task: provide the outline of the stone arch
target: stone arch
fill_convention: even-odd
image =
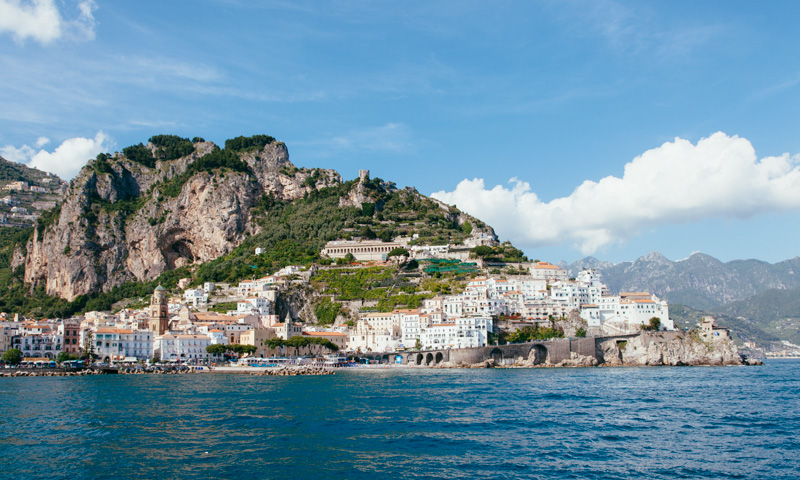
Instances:
[[[535,344],[531,349],[529,353],[529,359],[533,365],[540,365],[545,364],[549,362],[549,352],[545,346],[541,344]]]
[[[418,353],[416,356],[416,365],[422,365],[423,363],[424,357],[422,353]]]
[[[433,354],[429,352],[425,357],[425,365],[432,365],[434,361],[434,358]]]
[[[406,356],[406,364],[411,365],[416,364],[416,354],[410,354]]]
[[[503,359],[503,353],[501,349],[499,348],[494,348],[490,353],[490,358],[492,359],[498,364],[502,363]]]
[[[387,354],[388,355],[383,355],[381,359],[381,363],[388,364],[389,362],[389,355]]]
[[[443,355],[441,352],[437,352],[434,359],[434,364],[440,364],[443,360],[444,356]]]

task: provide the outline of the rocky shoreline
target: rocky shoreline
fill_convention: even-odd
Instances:
[[[568,367],[660,366],[717,366],[764,365],[760,360],[745,358],[740,354],[736,345],[729,339],[712,338],[704,341],[696,332],[678,331],[664,331],[643,333],[623,340],[613,339],[598,342],[594,356],[571,352],[569,358],[554,363],[548,359],[543,362],[537,362],[535,358],[516,357],[512,362],[497,362],[494,358],[475,363],[463,363],[444,362],[431,368],[543,368]]]

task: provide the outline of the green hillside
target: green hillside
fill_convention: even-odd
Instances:
[[[492,230],[481,221],[464,215],[455,208],[444,206],[420,194],[413,188],[398,189],[392,182],[367,178],[309,191],[303,198],[293,201],[282,200],[271,195],[264,195],[250,211],[251,230],[257,232],[247,237],[228,254],[203,264],[194,264],[168,272],[149,282],[129,282],[104,293],[100,292],[79,296],[72,302],[46,295],[42,288],[33,289],[22,281],[24,272],[21,267],[11,271],[11,260],[16,249],[22,253],[33,229],[7,230],[0,238],[0,311],[17,312],[39,317],[65,317],[88,310],[107,310],[119,300],[146,296],[159,283],[171,289],[181,277],[192,277],[194,285],[208,281],[233,283],[270,274],[287,265],[329,264],[332,260],[320,257],[321,248],[330,240],[369,239],[389,241],[398,236],[416,236],[411,244],[460,244],[475,229]],[[200,173],[212,173],[217,181],[224,182],[226,171],[247,170],[247,166],[239,160],[240,155],[276,141],[270,136],[237,137],[226,142],[226,149],[217,149],[192,162],[183,174],[163,178],[152,186],[164,195],[176,195],[191,176]],[[194,152],[193,141],[169,135],[161,135],[150,138],[154,151],[141,144],[124,148],[125,156],[143,165],[155,164],[156,160],[174,160]],[[405,285],[409,298],[391,299],[395,292],[383,292],[381,305],[417,305],[424,287]],[[85,201],[92,207],[120,210],[119,205],[136,204],[122,212],[129,217],[139,214],[139,197],[125,198],[107,205],[92,196]],[[100,174],[109,173],[114,156],[102,154],[85,168]],[[341,198],[354,194],[357,187],[361,207],[340,207]],[[523,258],[522,253],[508,244],[497,248],[497,254]],[[40,231],[56,219],[59,206],[40,218]],[[255,256],[255,247],[264,248],[264,253]],[[307,181],[312,187],[317,179],[312,176]],[[293,176],[292,171],[281,172]]]

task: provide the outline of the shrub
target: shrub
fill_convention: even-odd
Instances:
[[[341,304],[337,302],[332,302],[329,298],[325,297],[314,306],[314,313],[319,323],[323,325],[333,324],[341,308]]]
[[[149,142],[156,146],[156,151],[155,156],[161,160],[172,160],[180,158],[190,154],[194,151],[194,146],[191,140],[173,135],[157,135],[150,138]]]
[[[151,151],[141,143],[131,146],[123,148],[123,155],[130,160],[141,164],[150,168],[155,168],[156,161]]]
[[[255,136],[247,137],[241,136],[231,139],[226,140],[224,149],[236,152],[241,152],[260,149],[264,148],[267,145],[275,142],[275,138],[267,135],[253,135]]]

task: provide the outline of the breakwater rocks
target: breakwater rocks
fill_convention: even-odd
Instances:
[[[54,377],[100,375],[108,374],[109,372],[98,369],[82,369],[84,370],[70,371],[35,370],[18,370],[11,372],[0,372],[0,377]]]
[[[144,367],[140,366],[134,366],[132,367],[123,367],[119,369],[119,374],[130,374],[134,375],[145,374],[177,374],[194,373],[198,371],[186,366],[179,366],[175,367],[171,366],[148,366]]]
[[[331,369],[322,367],[308,366],[300,366],[298,367],[282,367],[275,369],[270,368],[260,371],[250,372],[250,375],[255,376],[289,376],[312,375],[333,375],[336,373]]]

